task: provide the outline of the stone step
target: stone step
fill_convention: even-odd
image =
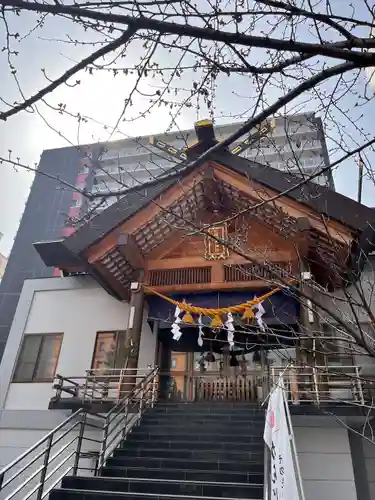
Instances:
[[[190,434],[201,435],[203,436],[209,433],[216,434],[224,434],[232,436],[236,435],[245,436],[263,436],[264,428],[264,423],[256,424],[258,425],[250,424],[242,425],[238,424],[234,425],[228,425],[225,423],[214,423],[210,422],[210,425],[203,425],[200,423],[190,422],[186,421],[172,424],[166,424],[162,421],[158,422],[142,422],[140,426],[134,428],[133,432],[149,434]]]
[[[188,469],[169,469],[125,467],[113,466],[105,466],[102,471],[101,475],[107,477],[115,477],[168,479],[198,481],[221,482],[250,483],[254,483],[263,484],[264,477],[262,467],[259,467],[260,472],[245,472],[211,471]]]
[[[216,403],[210,404],[206,403],[202,404],[198,403],[181,403],[179,404],[168,404],[162,405],[158,404],[150,413],[161,413],[165,414],[174,413],[186,413],[190,414],[197,413],[205,413],[226,414],[245,413],[251,415],[265,415],[265,409],[258,406],[251,406],[247,404],[230,404],[222,403],[224,404]]]
[[[254,431],[253,435],[235,434],[212,432],[202,429],[201,432],[195,432],[194,430],[190,432],[169,432],[165,429],[156,427],[150,432],[145,432],[142,426],[139,428],[134,429],[127,439],[130,440],[148,441],[152,440],[171,441],[175,442],[180,441],[197,442],[208,441],[221,442],[235,446],[238,443],[258,443],[260,440],[263,444],[263,426],[256,434]]]
[[[135,439],[131,436],[128,440],[121,443],[119,449],[129,449],[142,448],[150,450],[151,449],[158,449],[162,450],[169,449],[199,450],[224,451],[229,451],[233,450],[238,451],[245,451],[247,450],[251,452],[257,451],[261,452],[265,448],[261,438],[257,441],[249,442],[237,442],[237,443],[221,441],[220,439],[216,441],[213,440],[209,441],[199,440],[185,441],[181,440],[177,441],[173,440],[161,440],[156,438],[151,440]]]
[[[263,484],[257,484],[234,483],[224,482],[188,481],[157,479],[129,478],[120,478],[71,476],[63,478],[62,483],[62,488],[68,489],[95,490],[130,493],[148,493],[167,495],[185,495],[201,497],[221,497],[238,499],[241,498],[261,498],[263,491]]]
[[[145,457],[118,455],[108,458],[106,465],[109,467],[129,467],[157,469],[180,469],[199,470],[208,472],[211,471],[241,472],[252,473],[263,473],[264,468],[263,457],[259,458],[258,460],[240,461],[228,459],[221,459],[215,460],[209,459],[175,458]]]
[[[113,456],[146,457],[148,458],[153,457],[170,459],[171,458],[185,458],[211,460],[217,461],[215,460],[227,459],[239,461],[259,460],[263,461],[263,448],[253,451],[245,450],[228,450],[224,449],[220,450],[190,449],[178,449],[174,448],[170,449],[161,449],[143,446],[139,448],[118,448],[114,450]]]
[[[249,414],[245,412],[216,413],[204,412],[190,412],[185,413],[177,412],[168,413],[156,412],[149,412],[143,416],[142,421],[145,422],[161,421],[170,423],[175,421],[204,422],[202,423],[219,422],[234,423],[232,422],[256,423],[265,422],[265,417],[264,413],[258,414]]]
[[[49,495],[50,500],[112,500],[116,499],[121,500],[203,500],[237,500],[232,498],[218,497],[207,497],[184,495],[165,495],[148,493],[150,494],[139,493],[131,492],[133,493],[110,491],[112,492],[104,491],[98,491],[74,489],[55,488]],[[258,500],[262,497],[256,497],[248,500]]]
[[[155,408],[170,407],[175,407],[180,408],[183,410],[190,407],[193,408],[197,408],[201,407],[206,408],[212,408],[210,407],[218,408],[222,407],[229,408],[240,408],[244,407],[252,409],[265,409],[259,403],[255,403],[244,401],[231,401],[229,400],[225,401],[221,400],[201,401],[175,401],[171,400],[167,401],[163,400],[159,400]]]
[[[152,432],[155,428],[162,429],[165,434],[166,431],[171,432],[199,432],[203,434],[209,432],[232,434],[241,434],[252,435],[258,433],[263,433],[264,429],[264,421],[256,422],[232,422],[228,423],[227,421],[206,421],[202,420],[198,421],[181,420],[179,421],[167,422],[163,419],[159,420],[143,420],[138,428],[139,429],[145,432]]]

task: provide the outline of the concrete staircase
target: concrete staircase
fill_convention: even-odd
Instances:
[[[60,488],[53,490],[50,495],[51,500],[83,499],[88,500],[107,500],[115,498],[146,500],[154,499],[163,500],[242,499],[250,499],[255,500],[263,498],[263,446],[264,413],[258,406],[241,403],[159,403],[156,407],[145,414],[140,424],[115,451],[98,477],[65,477]]]

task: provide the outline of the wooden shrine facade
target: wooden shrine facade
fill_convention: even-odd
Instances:
[[[199,293],[201,297],[215,293],[226,294],[248,292],[249,298],[260,291],[284,284],[294,279],[302,290],[305,284],[299,280],[303,272],[327,290],[343,287],[358,277],[366,255],[374,250],[375,238],[374,227],[375,211],[326,188],[308,182],[302,185],[299,178],[233,155],[224,150],[198,167],[178,167],[177,172],[142,186],[130,189],[120,200],[89,221],[64,240],[35,243],[35,247],[46,264],[61,269],[65,275],[89,274],[109,293],[117,299],[130,302],[136,312],[131,325],[127,329],[126,338],[139,346],[145,295],[154,291],[170,296],[185,297],[193,293]],[[311,322],[308,307],[301,307],[292,323],[302,323],[307,330]],[[212,145],[212,134],[209,143],[199,142],[195,147],[198,155]],[[129,369],[137,369],[138,357],[132,356],[128,364]],[[132,282],[148,285],[132,289]],[[314,322],[312,328],[320,328]]]
[[[105,284],[114,295],[123,300],[129,299],[130,281],[140,280],[159,291],[167,293],[194,292],[198,291],[263,288],[277,281],[277,276],[285,278],[297,276],[302,260],[308,263],[317,281],[328,288],[341,287],[353,262],[353,250],[357,245],[359,234],[358,230],[316,212],[311,207],[285,196],[216,162],[209,162],[173,182],[153,199],[146,199],[142,208],[130,217],[126,218],[129,207],[117,207],[118,213],[113,213],[113,226],[105,235],[101,230],[100,223],[109,223],[103,218],[115,210],[111,207],[88,223],[63,242],[54,242],[54,249],[45,243],[36,244],[39,253],[50,263],[55,248],[54,265],[67,273],[88,272]],[[116,224],[122,212],[125,219]],[[55,258],[61,256],[60,262]]]

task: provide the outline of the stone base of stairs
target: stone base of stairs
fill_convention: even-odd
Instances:
[[[159,403],[156,407],[145,414],[139,427],[135,428],[125,441],[115,450],[98,477],[65,477],[60,488],[54,489],[50,495],[51,500],[65,500],[81,498],[87,500],[106,500],[110,498],[137,499],[183,500],[248,499],[257,500],[263,498],[263,448],[264,411],[254,405],[239,403]]]

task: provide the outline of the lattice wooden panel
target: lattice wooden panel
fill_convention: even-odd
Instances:
[[[130,277],[132,270],[131,266],[123,257],[118,250],[115,249],[114,251],[110,252],[100,259],[100,263],[108,270],[111,275],[119,281],[122,285],[126,285],[130,281]]]
[[[171,269],[155,270],[150,270],[147,281],[150,286],[162,286],[175,285],[198,284],[211,283],[211,267],[194,267],[192,268]]]
[[[234,378],[229,378],[225,377],[209,380],[203,378],[199,380],[195,398],[199,401],[226,401],[230,400],[235,401],[256,401],[257,397],[257,393],[253,378],[251,377],[245,377],[239,376]]]
[[[269,270],[265,268],[260,265],[250,263],[248,264],[234,265],[224,266],[224,282],[252,281],[260,279],[275,279],[275,274]],[[291,271],[291,266],[287,263],[275,263],[273,268],[275,271],[280,273],[282,277],[287,277]]]

